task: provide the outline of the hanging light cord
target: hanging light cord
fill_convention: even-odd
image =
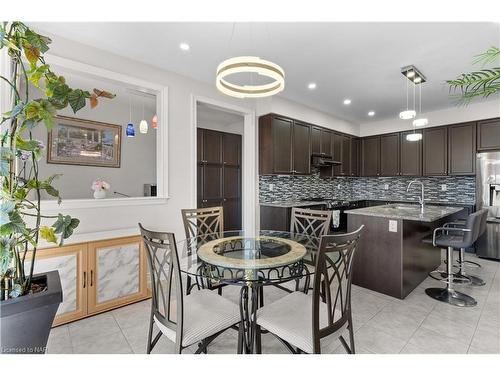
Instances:
[[[132,123],[131,116],[132,111],[131,110],[131,97],[129,93],[129,123]]]

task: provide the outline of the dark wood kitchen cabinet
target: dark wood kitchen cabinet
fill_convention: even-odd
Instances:
[[[448,174],[453,175],[475,175],[476,155],[476,123],[462,123],[464,124],[459,124],[448,126],[448,162],[449,160]]]
[[[358,138],[352,138],[351,141],[351,151],[350,166],[351,164],[350,171],[350,175],[354,177],[359,176],[359,170],[360,148],[360,139]]]
[[[496,118],[498,119],[494,119],[479,121],[477,123],[477,151],[500,151],[500,119]]]
[[[367,137],[362,139],[361,144],[361,153],[362,157],[361,164],[361,176],[380,176],[380,136],[375,136],[373,137]]]
[[[313,154],[325,156],[329,157],[332,156],[332,142],[331,138],[332,136],[332,132],[326,129],[318,127],[311,127],[311,153]]]
[[[224,228],[227,230],[236,230],[241,229],[242,222],[241,199],[241,136],[237,134],[227,133],[198,128],[197,133],[197,208],[220,206],[224,208]]]
[[[422,176],[422,141],[408,141],[405,137],[409,134],[414,132],[412,131],[400,132],[400,175],[405,176]],[[417,131],[417,133],[421,133],[421,131]]]
[[[266,115],[259,118],[259,174],[310,174],[311,139],[311,127],[307,124],[280,116],[272,115]]]
[[[333,160],[340,162],[340,164],[333,167],[333,176],[346,176],[350,175],[350,161],[351,157],[350,153],[351,145],[351,137],[343,134],[337,133],[332,133],[332,150]]]
[[[399,175],[400,171],[399,159],[400,149],[400,137],[399,133],[383,135],[380,138],[380,176],[395,176]]]
[[[436,127],[423,130],[423,174],[426,176],[442,176],[448,174],[448,132],[447,127]]]

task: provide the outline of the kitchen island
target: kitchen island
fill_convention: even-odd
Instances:
[[[365,227],[354,259],[353,284],[398,298],[403,299],[428,276],[429,272],[436,269],[441,264],[441,252],[428,241],[431,237],[434,229],[461,216],[463,208],[455,207],[426,205],[422,210],[420,205],[402,204],[392,204],[388,205],[362,208],[346,211],[348,218],[348,231],[355,231],[362,223]]]

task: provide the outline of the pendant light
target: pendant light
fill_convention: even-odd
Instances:
[[[414,109],[409,110],[409,80],[406,80],[406,110],[400,112],[399,115],[400,119],[405,120],[413,119],[416,115],[416,113]]]
[[[129,123],[127,124],[126,133],[127,137],[135,137],[135,131],[134,126],[132,122],[132,114],[131,97],[129,93]]]
[[[419,117],[414,120],[413,122],[413,126],[418,127],[423,127],[427,125],[428,125],[428,119],[424,117],[422,117],[422,84],[419,84]]]
[[[144,118],[144,100],[142,103],[142,119],[139,126],[140,133],[145,134],[147,134],[148,130],[148,124],[146,120]]]

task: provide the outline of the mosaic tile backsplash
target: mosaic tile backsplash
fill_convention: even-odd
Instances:
[[[259,176],[260,201],[265,202],[293,200],[319,197],[337,199],[364,199],[375,200],[416,201],[420,194],[420,185],[413,185],[409,193],[406,189],[413,177],[337,177],[329,179],[321,179],[318,172],[307,176]],[[425,187],[425,200],[433,202],[465,203],[474,204],[475,200],[475,176],[434,176],[432,177],[420,177],[416,178],[423,182]],[[446,191],[442,191],[441,185],[446,185]],[[274,186],[270,191],[270,184]]]

